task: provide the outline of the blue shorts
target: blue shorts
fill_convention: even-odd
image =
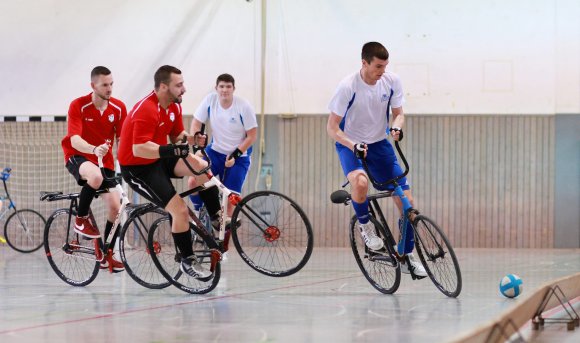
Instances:
[[[227,156],[207,147],[206,152],[211,161],[211,170],[214,176],[218,177],[225,186],[230,190],[239,194],[240,195],[251,164],[250,156],[242,156],[235,160],[235,164],[231,167],[225,169],[225,161]]]
[[[373,178],[379,183],[385,182],[404,173],[399,164],[394,150],[391,144],[386,139],[375,143],[368,144],[367,157],[366,157],[369,170]],[[364,170],[361,161],[355,157],[353,151],[339,143],[335,143],[336,148],[345,177],[354,170]],[[397,181],[404,191],[410,189],[406,176]],[[378,190],[394,190],[393,184],[390,184]]]

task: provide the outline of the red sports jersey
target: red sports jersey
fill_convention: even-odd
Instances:
[[[67,135],[62,139],[61,144],[64,152],[65,164],[72,155],[81,155],[97,165],[97,156],[91,153],[87,154],[79,151],[72,147],[70,140],[73,135],[78,135],[90,144],[97,146],[103,144],[106,140],[110,140],[112,145],[115,137],[119,137],[121,132],[121,128],[127,115],[125,104],[121,101],[115,98],[111,97],[106,108],[102,113],[96,108],[92,102],[92,93],[85,96],[78,98],[71,102],[68,114],[68,128]],[[103,160],[104,166],[109,169],[114,170],[114,162],[111,148]]]
[[[145,165],[153,163],[158,159],[147,159],[134,156],[132,148],[134,144],[142,144],[150,141],[160,145],[164,145],[168,144],[167,135],[175,137],[184,131],[182,116],[182,107],[178,104],[172,103],[167,110],[163,109],[159,104],[158,98],[154,92],[152,92],[133,107],[124,124],[121,134],[118,155],[119,162],[121,166],[140,165]]]

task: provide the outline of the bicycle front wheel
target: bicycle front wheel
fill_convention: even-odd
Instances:
[[[220,262],[218,261],[213,272],[211,279],[207,281],[202,281],[182,273],[180,269],[181,256],[174,242],[171,230],[171,225],[168,215],[155,221],[149,230],[148,245],[154,263],[163,276],[176,287],[185,292],[193,294],[203,294],[212,291],[217,285],[219,281],[221,273],[221,269]],[[206,269],[210,270],[212,250],[217,252],[218,248],[217,243],[207,234],[201,235],[192,229],[192,245],[194,254],[198,260]]]
[[[95,256],[95,243],[102,247],[102,242],[100,238],[97,240],[93,239],[89,240],[84,239],[74,232],[74,223],[71,219],[70,209],[62,209],[57,211],[49,217],[44,233],[44,248],[50,265],[57,275],[65,282],[74,286],[84,286],[89,284],[97,277],[99,270],[99,263]]]
[[[437,288],[444,294],[449,297],[456,297],[460,294],[462,287],[462,281],[460,268],[455,254],[452,247],[444,233],[433,220],[423,215],[417,215],[414,221],[416,250],[422,263],[426,270],[428,275]]]
[[[381,225],[374,217],[370,216],[370,222],[374,225],[377,235],[383,239],[385,248],[388,252],[381,253],[372,251],[367,248],[360,232],[358,219],[356,215],[352,217],[350,227],[350,242],[355,259],[361,271],[369,283],[376,289],[382,293],[389,294],[396,292],[399,287],[401,279],[401,271],[399,263],[393,256],[387,239],[385,239],[384,230]]]
[[[148,233],[153,222],[165,214],[161,211],[148,209],[134,209],[135,212],[130,214],[128,219],[121,229],[119,244],[120,256],[127,272],[131,278],[144,287],[152,289],[162,289],[172,285],[159,271],[152,260],[150,251],[147,246]]]
[[[33,252],[39,249],[43,243],[43,233],[46,222],[43,216],[39,213],[30,209],[22,209],[12,213],[7,219],[4,228],[4,236],[10,247],[20,252],[27,253]]]
[[[253,269],[268,276],[281,277],[294,274],[304,267],[311,255],[313,247],[313,237],[312,228],[308,218],[302,209],[295,201],[284,195],[273,191],[259,191],[247,195],[236,207],[232,216],[232,223],[239,223],[238,228],[232,230],[232,238],[238,252],[244,261]]]

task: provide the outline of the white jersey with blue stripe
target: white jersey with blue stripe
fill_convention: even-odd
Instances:
[[[330,112],[342,117],[340,127],[347,137],[355,142],[374,143],[387,138],[389,123],[389,109],[402,107],[404,100],[401,82],[398,76],[392,72],[386,71],[374,86],[364,82],[359,72],[350,75],[341,81],[328,107]]]
[[[194,117],[201,122],[205,123],[209,120],[212,130],[212,140],[210,145],[213,150],[223,154],[228,155],[232,153],[246,137],[247,131],[258,126],[255,112],[251,105],[243,99],[236,96],[233,97],[233,103],[229,108],[225,109],[220,105],[218,94],[214,92],[206,96],[195,112]],[[251,148],[244,154],[252,152]]]

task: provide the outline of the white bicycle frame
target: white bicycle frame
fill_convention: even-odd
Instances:
[[[104,237],[104,246],[108,248],[108,245],[116,231],[121,219],[121,214],[123,214],[126,207],[129,201],[127,194],[121,185],[117,182],[115,189],[119,194],[121,198],[121,205],[113,223],[112,229],[107,237]],[[104,167],[102,157],[98,157],[98,164],[100,169],[103,176],[103,180],[110,179],[105,175],[104,171]]]
[[[223,184],[216,176],[208,172],[204,175],[212,177],[202,185],[207,189],[213,186],[217,186],[219,190],[222,195],[221,204],[220,227],[218,236],[219,240],[223,241],[225,237],[225,228],[226,222],[225,218],[227,217],[227,209],[231,194],[238,194],[233,192],[223,185]]]

